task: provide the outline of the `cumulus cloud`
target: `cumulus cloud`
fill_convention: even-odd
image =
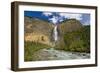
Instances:
[[[59,15],[63,17],[68,19],[72,19],[73,18],[78,20],[82,20],[82,14],[78,14],[70,13],[59,13]]]
[[[85,25],[89,25],[90,23],[88,20],[83,23]]]
[[[54,13],[48,12],[43,12],[43,15],[48,16],[52,15]]]
[[[58,17],[54,16],[51,18],[48,19],[55,24],[58,22]]]
[[[73,19],[82,20],[82,14],[69,13],[62,13],[50,12],[43,12],[43,15],[47,16],[50,21],[55,24],[58,24],[56,23],[64,21],[64,19]],[[48,16],[53,16],[51,17]]]

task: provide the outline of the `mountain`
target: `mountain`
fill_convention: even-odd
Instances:
[[[62,33],[64,33],[62,34],[69,32],[75,31],[82,27],[82,24],[80,23],[81,22],[75,19],[68,19],[64,21],[60,24],[59,30],[60,28],[61,32]]]
[[[53,34],[54,24],[50,23],[51,22],[46,21],[36,18],[29,17],[25,17],[24,20],[25,25],[24,29],[25,33],[24,31],[25,35],[25,41],[30,41],[39,42],[45,44],[50,45],[54,44],[53,41],[53,37],[52,36]],[[61,46],[59,45],[64,44],[63,37],[62,38],[63,34],[64,34],[68,32],[74,31],[80,28],[81,27],[81,23],[77,20],[73,19],[68,19],[70,20],[66,20],[60,24],[59,24],[58,28],[59,34],[59,39],[57,43],[56,44],[56,45]]]
[[[24,20],[25,26],[25,33],[37,32],[42,33],[46,35],[49,35],[50,34],[53,27],[52,24],[46,21],[35,18],[27,17],[26,16]]]
[[[56,49],[61,49],[69,51],[85,52],[90,52],[89,45],[90,47],[90,38],[89,40],[90,36],[89,34],[90,32],[90,26],[82,26],[82,24],[80,23],[81,22],[75,19],[68,19],[64,21],[59,24],[58,25],[57,29],[58,35],[58,39],[55,43],[53,36],[54,30],[55,25],[47,21],[41,19],[29,17],[25,17],[24,20],[25,25],[24,28],[25,42],[33,42],[41,44],[44,44],[50,46],[50,48],[53,47]]]
[[[50,38],[51,40],[51,33],[53,29],[53,24],[50,23],[46,21],[35,18],[27,17],[25,17],[24,20],[25,25],[24,28],[25,33],[24,31],[25,39],[25,41],[30,41],[37,42],[49,45],[51,45],[50,40],[51,42]]]
[[[67,45],[64,40],[65,33],[66,35],[67,33],[79,30],[81,27],[82,29],[82,24],[80,23],[81,22],[75,19],[68,19],[64,21],[59,24],[58,27],[59,35],[60,39],[59,39],[57,44],[56,42],[56,47],[59,48],[65,49],[65,48]]]

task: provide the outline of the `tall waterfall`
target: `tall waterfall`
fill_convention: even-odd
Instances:
[[[53,32],[53,36],[55,43],[58,39],[58,36],[57,25],[55,25]]]

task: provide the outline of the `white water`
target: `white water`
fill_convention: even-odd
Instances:
[[[57,29],[57,25],[55,25],[53,33],[53,36],[55,43],[58,39],[58,34]]]
[[[50,49],[42,49],[36,52],[36,54],[35,52],[33,56],[35,56],[35,60],[65,60],[78,59],[86,59],[90,58],[90,54],[88,53],[84,53],[74,52],[70,52],[61,50],[57,50],[53,48],[48,48]]]

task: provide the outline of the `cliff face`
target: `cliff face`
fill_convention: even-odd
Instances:
[[[60,24],[59,31],[60,29],[61,33],[64,33],[62,34],[69,32],[75,31],[81,28],[82,26],[82,25],[78,20],[74,19],[69,19],[67,20],[66,20]]]
[[[24,31],[25,39],[25,41],[30,41],[37,42],[45,44],[52,46],[53,46],[54,43],[52,35],[53,35],[54,24],[51,23],[46,21],[35,18],[25,17],[24,22],[25,24],[24,29],[25,33]],[[68,32],[76,31],[78,29],[82,27],[81,23],[77,20],[73,19],[68,19],[70,20],[65,20],[65,21],[58,25],[58,30],[59,36],[58,34],[59,39],[56,43],[56,47],[59,48],[63,48],[65,45],[63,37],[63,35],[67,33]]]
[[[65,34],[66,34],[70,32],[76,31],[80,29],[81,27],[82,29],[82,25],[78,20],[74,19],[68,19],[64,21],[58,25],[59,36],[60,38],[56,44],[57,49],[58,48],[62,48],[62,49],[66,47],[67,45],[66,46],[67,42],[66,44],[64,38]]]
[[[25,33],[30,33],[34,32],[38,33],[42,33],[46,35],[50,35],[51,31],[53,27],[52,24],[46,21],[41,20],[36,18],[25,17],[24,21],[25,25]]]
[[[53,44],[51,42],[51,34],[53,27],[54,26],[50,23],[46,21],[41,20],[36,18],[25,17],[24,22],[25,23],[24,30],[25,32],[24,33],[25,37],[25,41],[31,41],[45,44],[49,45]]]

